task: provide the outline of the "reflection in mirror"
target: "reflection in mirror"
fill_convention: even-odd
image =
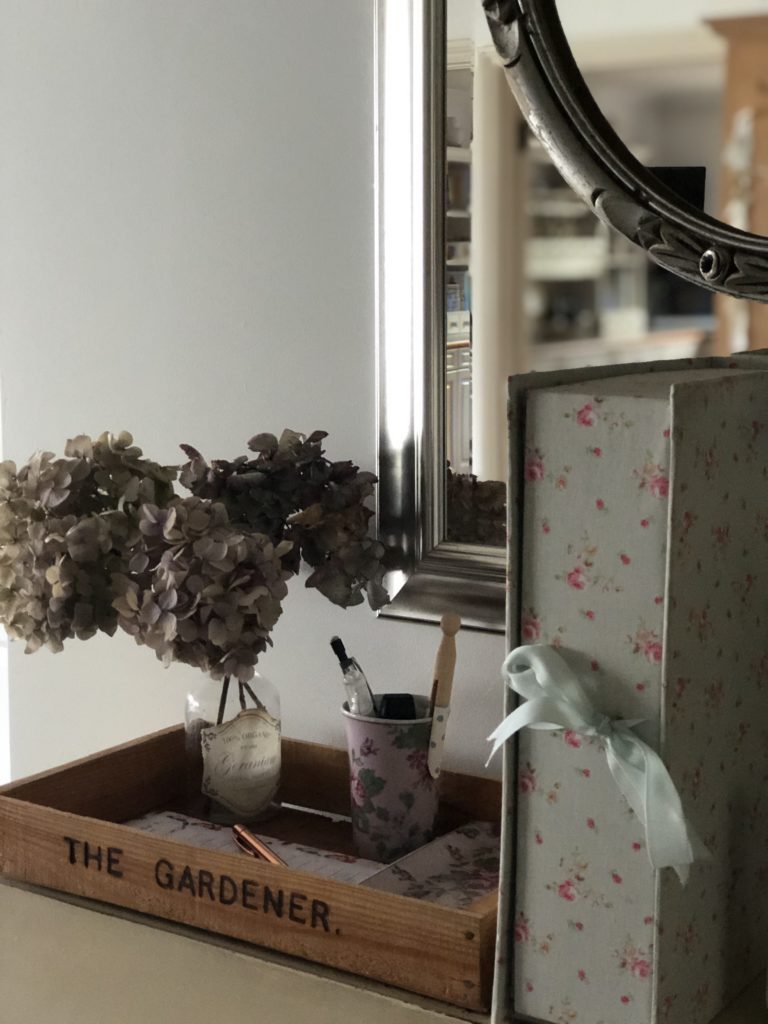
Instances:
[[[471,119],[463,138],[453,133],[452,142],[463,168],[451,190],[452,217],[446,215],[446,0],[378,0],[377,64],[379,245],[378,250],[379,459],[378,520],[381,537],[402,551],[402,562],[387,580],[392,600],[381,615],[438,622],[448,607],[462,617],[463,628],[504,631],[505,572],[504,515],[506,466],[506,377],[515,370],[515,309],[520,309],[520,294],[509,287],[517,274],[505,252],[516,253],[515,205],[509,201],[513,143],[521,117],[498,58],[492,51],[481,4],[449,2],[468,23],[458,38],[466,42],[450,46],[452,70],[463,72],[452,83]],[[476,58],[475,33],[483,39],[483,59]],[[446,252],[446,220],[451,220],[449,243],[460,248]],[[445,285],[450,283],[450,309],[446,310]],[[483,400],[472,402],[468,382],[472,388]],[[469,262],[446,267],[446,259]],[[478,118],[478,108],[493,112]],[[448,268],[457,279],[446,281]]]
[[[516,283],[522,274],[524,187],[519,147],[521,116],[508,88],[502,67],[492,48],[481,6],[473,0],[451,0],[447,3],[445,117],[445,326],[446,540],[451,543],[500,547],[505,544],[506,414],[506,378],[527,368],[522,319],[522,292]]]
[[[503,495],[493,481],[503,479],[504,468],[498,457],[505,430],[498,402],[505,376],[516,372],[720,354],[768,344],[768,311],[757,304],[717,296],[660,268],[640,249],[601,222],[561,178],[542,146],[520,127],[518,113],[493,92],[499,69],[476,0],[447,0],[445,212],[447,539],[467,543],[503,543]],[[768,12],[767,0],[756,0],[749,16],[733,17],[733,0],[688,0],[683,4],[626,5],[610,0],[558,0],[557,9],[581,73],[603,115],[636,159],[688,204],[742,230],[768,235]]]
[[[504,481],[506,474],[506,377],[522,372],[684,357],[768,346],[768,306],[732,298],[721,291],[767,296],[765,246],[741,242],[725,229],[689,214],[694,202],[709,215],[768,238],[768,0],[751,0],[752,14],[733,18],[733,0],[651,0],[638,6],[607,0],[525,0],[528,26],[544,27],[555,10],[562,16],[569,45],[600,109],[643,164],[690,205],[685,216],[668,206],[660,212],[650,176],[633,187],[601,165],[607,153],[588,146],[589,125],[562,123],[569,107],[555,89],[562,55],[556,46],[548,55],[531,44],[509,77],[561,153],[559,162],[584,200],[559,175],[542,148],[528,136],[489,31],[480,0],[423,0],[427,43],[413,51],[424,58],[426,103],[411,124],[427,109],[424,138],[413,136],[414,151],[426,153],[426,242],[411,251],[416,266],[424,255],[426,313],[401,324],[386,314],[381,357],[382,379],[381,517],[384,533],[399,540],[408,556],[389,615],[436,616],[439,603],[472,594],[470,614],[479,628],[499,628],[503,597]],[[638,245],[606,227],[584,204],[606,180],[617,182],[612,222]],[[403,256],[408,235],[384,275],[383,293],[401,310]],[[702,255],[720,242],[728,247],[722,278],[705,275]],[[673,242],[637,237],[641,217],[678,235]],[[389,420],[409,400],[411,431],[392,431]],[[680,270],[680,278],[649,260],[639,244],[654,248],[655,258]],[[413,366],[412,387],[402,388],[403,370]],[[519,13],[520,0],[498,7]],[[708,281],[720,294],[697,287]],[[397,155],[396,167],[412,166]]]
[[[650,263],[644,252],[594,218],[559,178],[539,147],[531,146],[536,181],[531,221],[532,238],[526,301],[532,327],[533,367],[538,369],[703,355],[711,350],[715,327],[713,295]],[[680,17],[677,27],[664,27],[652,17],[639,27],[631,10],[600,0],[585,12],[584,5],[565,0],[557,8],[584,79],[602,113],[638,161],[653,169],[687,201],[714,214],[718,204],[724,67],[722,42],[708,26]]]
[[[602,0],[585,5],[577,0],[558,0],[557,10],[577,64],[601,112],[633,155],[687,204],[732,227],[764,237],[768,234],[768,52],[768,3],[764,0],[735,4],[730,0],[692,0],[670,5],[656,1],[639,9]],[[617,350],[615,362],[630,353],[625,344],[629,332],[637,338],[639,358],[715,353],[720,354],[768,345],[768,312],[762,304],[713,295],[687,284],[650,262],[621,238],[610,239],[599,304],[599,334]]]

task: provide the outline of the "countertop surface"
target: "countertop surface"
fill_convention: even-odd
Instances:
[[[0,1004],[3,1024],[37,1024],[50,1019],[62,1024],[231,1024],[248,1020],[316,1024],[341,1024],[361,1020],[368,1024],[448,1024],[452,1021],[488,1022],[487,1016],[474,1014],[237,942],[106,905],[0,879]],[[730,1008],[717,1017],[713,1024],[768,1024],[764,979],[760,979]]]

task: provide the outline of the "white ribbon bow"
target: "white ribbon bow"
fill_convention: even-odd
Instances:
[[[528,645],[513,650],[504,661],[503,670],[512,689],[526,701],[508,716],[489,737],[494,743],[489,760],[506,741],[524,727],[547,730],[568,729],[587,737],[599,737],[604,744],[609,769],[620,790],[645,829],[647,852],[653,868],[673,867],[683,885],[688,879],[688,867],[695,857],[706,853],[686,822],[679,794],[660,756],[631,730],[641,721],[613,721],[593,706],[581,682],[556,650],[546,645]]]

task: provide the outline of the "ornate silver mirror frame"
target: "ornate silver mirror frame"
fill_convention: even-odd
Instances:
[[[509,84],[529,125],[567,181],[601,220],[637,245],[662,267],[702,287],[746,299],[768,301],[768,239],[730,227],[708,216],[686,202],[634,158],[600,112],[582,78],[562,29],[555,0],[482,0],[494,43],[506,67]]]
[[[377,244],[378,452],[378,520],[380,537],[401,552],[401,565],[386,580],[393,599],[382,615],[433,622],[448,610],[460,613],[465,627],[496,632],[504,630],[505,560],[503,549],[445,543],[445,489],[444,398],[445,350],[444,281],[436,254],[444,251],[444,136],[445,0],[378,0],[377,11],[376,68],[377,95],[377,201],[379,230]]]
[[[376,79],[377,83],[378,325],[379,530],[382,537],[402,553],[400,565],[387,580],[394,599],[384,615],[434,622],[447,608],[460,612],[468,627],[503,632],[505,554],[499,549],[445,543],[444,369],[445,365],[444,282],[435,254],[444,251],[444,160],[445,0],[377,0]],[[742,298],[768,302],[768,239],[730,227],[690,205],[633,157],[598,109],[573,58],[553,0],[482,0],[493,41],[506,69],[509,84],[529,124],[569,184],[602,221],[648,253],[659,265],[701,287]],[[399,68],[398,84],[393,90],[387,71]],[[405,89],[403,69],[411,76]]]

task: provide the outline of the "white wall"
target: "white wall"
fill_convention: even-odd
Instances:
[[[60,451],[68,435],[129,428],[148,453],[160,460],[177,460],[177,442],[188,441],[211,455],[231,455],[257,430],[328,429],[330,455],[374,466],[374,389],[372,0],[311,0],[300,7],[271,0],[0,0],[0,226],[0,361],[5,455],[22,461],[39,446]],[[28,658],[14,645],[10,660],[12,771],[20,776],[178,721],[194,671],[177,665],[165,672],[150,653],[123,637],[100,637],[54,656],[44,651]],[[327,639],[338,631],[381,687],[429,691],[436,628],[375,619],[365,610],[339,611],[295,580],[271,650],[260,665],[282,690],[286,734],[342,745],[337,710],[342,692]],[[499,671],[504,639],[468,633],[460,637],[455,708],[449,740],[449,764],[478,770],[486,757],[486,737],[501,710]]]

